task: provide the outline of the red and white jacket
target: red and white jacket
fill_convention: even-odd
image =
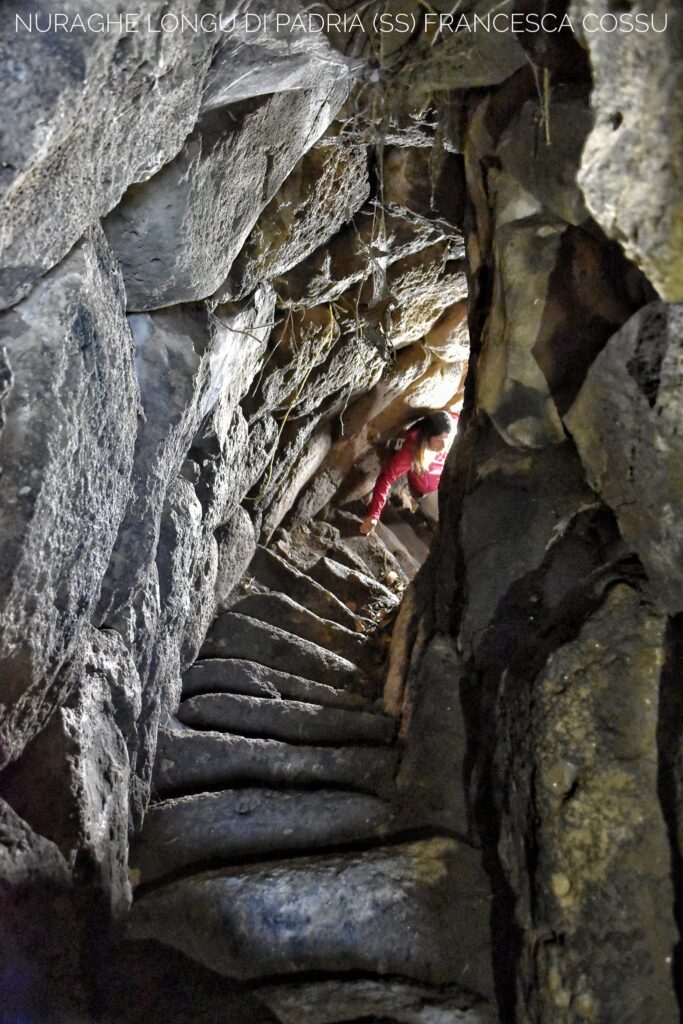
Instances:
[[[393,483],[406,474],[410,485],[421,494],[426,494],[437,490],[448,452],[446,449],[435,454],[427,469],[416,473],[412,468],[418,442],[419,428],[415,427],[406,434],[402,447],[398,449],[383,467],[377,479],[367,513],[374,520],[379,520]],[[456,424],[459,418],[458,413],[450,413]]]

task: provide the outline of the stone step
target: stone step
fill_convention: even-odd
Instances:
[[[286,530],[282,530],[274,545],[279,555],[300,569],[305,573],[320,557],[328,557],[341,565],[365,575],[373,576],[369,567],[360,555],[342,539],[340,531],[327,520],[317,519],[301,525],[288,534]]]
[[[201,651],[200,657],[237,658],[252,661],[276,669],[341,688],[345,687],[362,689],[364,680],[361,671],[357,666],[320,646],[277,627],[231,611],[219,616],[210,628]]]
[[[390,1020],[399,1024],[497,1024],[498,1018],[497,1008],[480,997],[457,986],[431,987],[394,979],[368,979],[337,979],[263,986],[256,989],[255,994],[277,1017],[281,1024],[344,1024],[361,1020]]]
[[[278,740],[241,737],[217,732],[199,732],[173,722],[159,728],[157,752],[153,776],[153,790],[161,798],[240,784],[249,785],[254,783],[275,786],[323,787],[336,786],[387,796],[393,792],[393,781],[397,766],[397,751],[386,747],[348,746],[342,748],[292,745]]]
[[[478,852],[451,839],[437,838],[351,853],[302,857],[203,873],[162,886],[142,896],[133,904],[129,933],[131,938],[156,940],[169,945],[224,976],[251,979],[313,971],[368,972],[399,976],[431,985],[456,984],[489,998],[492,994],[489,923],[490,891]]]
[[[351,611],[333,594],[292,565],[284,558],[267,548],[260,546],[256,551],[247,572],[268,590],[284,593],[322,618],[333,621],[354,631],[358,616]]]
[[[337,529],[344,544],[360,557],[365,567],[362,571],[387,586],[387,578],[392,574],[396,575],[402,586],[406,586],[414,574],[414,563],[411,558],[410,572],[406,572],[406,568],[383,542],[381,531],[377,530],[371,534],[364,536],[359,533],[359,528],[362,522],[361,518],[349,512],[335,509],[326,520]]]
[[[368,642],[368,635],[364,632],[350,630],[334,622],[321,618],[282,593],[252,593],[240,598],[231,606],[230,610],[273,625],[336,653],[352,662],[362,659]]]
[[[224,731],[244,736],[272,738],[292,743],[331,744],[369,743],[374,744],[391,743],[396,723],[384,715],[327,707],[296,701],[229,694],[205,694],[187,699],[180,706],[176,715],[181,723],[194,728]]]
[[[398,595],[372,578],[327,557],[323,557],[308,569],[308,575],[317,582],[336,594],[345,602],[351,602],[359,608],[363,608],[373,601],[379,608],[389,611],[401,601]]]
[[[235,861],[256,856],[273,855],[280,851],[310,850],[371,840],[387,834],[393,824],[393,813],[390,805],[374,796],[340,790],[282,791],[264,788],[246,788],[212,793],[204,793],[164,801],[151,807],[147,814],[142,832],[134,842],[131,852],[131,870],[136,871],[138,883],[145,884],[194,864],[206,864],[214,860]]]
[[[184,698],[205,693],[232,693],[274,699],[284,698],[331,707],[354,708],[376,713],[375,705],[359,693],[337,689],[325,684],[283,672],[252,662],[239,659],[222,659],[216,658],[197,662],[183,676],[182,694]]]

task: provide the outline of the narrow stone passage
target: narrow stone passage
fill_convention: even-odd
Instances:
[[[447,801],[420,801],[418,774],[407,770],[399,716],[386,713],[382,694],[389,634],[409,575],[379,538],[358,536],[356,518],[347,515],[337,526],[319,521],[277,536],[270,548],[260,546],[226,610],[214,621],[195,665],[185,674],[179,711],[160,730],[153,784],[157,798],[130,853],[136,889],[129,936],[168,944],[219,974],[255,984],[255,994],[283,1024],[331,1024],[362,1020],[482,1024],[496,1020],[489,939],[490,889],[479,851],[456,836]],[[428,743],[422,757],[440,756]]]

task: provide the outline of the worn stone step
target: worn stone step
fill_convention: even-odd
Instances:
[[[357,616],[351,611],[337,597],[279,555],[267,548],[260,546],[256,550],[246,574],[253,576],[258,582],[269,590],[284,593],[322,618],[333,621],[352,630],[355,629]]]
[[[246,788],[199,794],[164,801],[151,807],[146,816],[143,830],[133,843],[130,862],[138,882],[144,884],[197,863],[206,864],[213,860],[237,860],[289,851],[331,847],[377,838],[390,832],[394,818],[390,804],[372,795],[339,790],[283,791],[264,788]]]
[[[343,543],[358,555],[366,567],[362,571],[385,585],[389,585],[386,580],[394,573],[404,588],[414,574],[412,563],[409,567],[410,571],[406,573],[406,568],[383,542],[381,532],[377,530],[371,534],[364,536],[358,532],[363,519],[350,512],[334,509],[327,520],[338,530]]]
[[[252,593],[240,598],[232,605],[230,610],[271,624],[336,653],[352,662],[356,662],[364,657],[364,649],[367,648],[368,634],[358,631],[352,631],[334,622],[321,618],[282,593]]]
[[[431,987],[394,979],[333,979],[300,983],[295,982],[259,987],[254,993],[277,1017],[281,1024],[344,1024],[361,1020],[390,1020],[399,1024],[496,1024],[498,1017],[497,1008],[477,995],[456,986]]]
[[[135,939],[153,939],[172,946],[220,974],[243,980],[312,971],[369,972],[395,975],[433,985],[456,984],[490,998],[492,991],[489,924],[490,891],[479,853],[451,839],[433,839],[344,854],[311,856],[202,873],[161,887],[141,897],[133,906],[129,933]]]
[[[321,519],[316,519],[296,527],[289,535],[286,530],[281,530],[275,544],[279,554],[305,572],[321,557],[327,556],[346,567],[367,575],[372,575],[363,559],[352,547],[343,541],[339,530],[328,521]]]
[[[333,707],[354,708],[370,711],[376,711],[375,705],[360,693],[336,689],[332,686],[283,672],[254,662],[237,659],[209,658],[196,663],[183,675],[182,693],[185,698],[199,694],[213,692],[235,693],[258,697],[277,699],[283,698]]]
[[[386,747],[348,746],[342,748],[294,745],[271,739],[250,738],[214,732],[200,732],[172,722],[159,728],[157,752],[153,777],[153,789],[160,798],[214,788],[252,784],[304,786],[336,786],[383,795],[391,795],[397,763],[397,751]]]
[[[392,591],[372,578],[327,557],[323,557],[308,569],[308,575],[328,589],[335,592],[344,602],[351,602],[361,609],[372,601],[385,610],[393,609],[400,601],[400,597]]]
[[[201,657],[237,658],[247,660],[337,687],[363,688],[363,675],[357,666],[320,646],[277,627],[231,611],[223,614],[215,620],[208,633],[201,651]]]
[[[229,694],[206,694],[186,699],[177,711],[178,720],[189,727],[229,732],[245,736],[256,736],[272,738],[292,743],[331,744],[367,743],[378,744],[391,742],[395,727],[394,721],[384,715],[327,707],[296,701]]]

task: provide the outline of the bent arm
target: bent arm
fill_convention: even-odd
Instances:
[[[391,487],[397,480],[408,472],[412,464],[414,447],[408,440],[391,458],[382,469],[376,482],[368,509],[368,517],[378,522],[386,502]]]

